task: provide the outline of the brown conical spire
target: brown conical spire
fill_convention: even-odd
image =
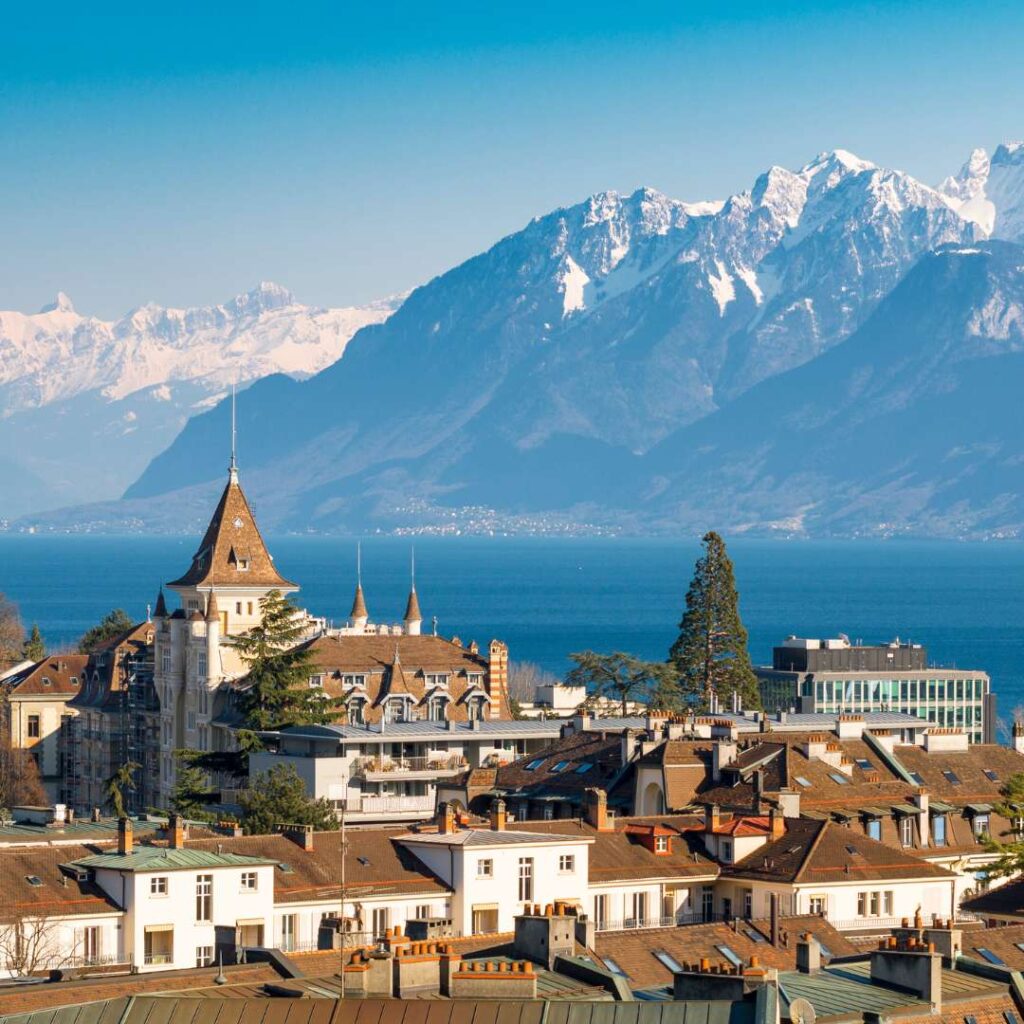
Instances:
[[[357,587],[355,593],[352,608],[350,614],[350,618],[355,619],[359,618],[368,619],[368,612],[361,583],[357,583]]]
[[[404,618],[406,622],[415,621],[422,621],[422,616],[415,586],[414,585],[410,591],[405,612]]]
[[[154,618],[167,618],[167,609],[162,586],[159,591],[158,596],[153,614]]]
[[[219,609],[215,593],[211,593],[207,605],[206,622],[214,622],[219,621]]]

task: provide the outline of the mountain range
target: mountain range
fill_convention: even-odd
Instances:
[[[363,307],[319,309],[298,304],[290,291],[265,281],[255,289],[220,305],[183,310],[147,304],[112,322],[80,314],[64,293],[36,314],[0,311],[0,464],[5,481],[0,518],[60,505],[111,497],[125,489],[159,451],[173,440],[190,416],[223,398],[227,389],[280,371],[303,378],[338,360],[351,336],[364,325],[384,321],[399,301],[386,301]]]
[[[390,317],[357,332],[341,357],[305,380],[277,374],[257,380],[238,399],[245,483],[270,528],[327,531],[589,530],[690,531],[709,525],[755,532],[1001,536],[1020,533],[1021,425],[1013,396],[1019,388],[1024,276],[1024,144],[1007,144],[989,156],[976,149],[959,173],[932,187],[837,149],[794,171],[773,166],[747,190],[719,202],[683,203],[646,188],[625,196],[609,192],[539,218],[486,251],[413,291]],[[193,528],[223,477],[229,409],[223,403],[195,416],[117,501],[40,519],[43,526]]]

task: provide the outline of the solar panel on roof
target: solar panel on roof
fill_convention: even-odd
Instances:
[[[562,771],[568,766],[569,762],[564,760],[558,762],[550,769],[552,773],[557,773]]]
[[[983,947],[979,947],[975,950],[981,957],[991,964],[1001,966],[1005,966],[1005,961],[989,949]]]
[[[665,966],[674,973],[681,973],[684,967],[671,954],[664,950],[657,949],[652,951],[653,955]]]
[[[537,769],[544,763],[544,758],[535,759],[530,762],[524,766],[524,770],[533,771]]]
[[[593,768],[593,764],[589,762],[584,762],[577,767],[575,771],[576,774],[583,774],[587,772]]]

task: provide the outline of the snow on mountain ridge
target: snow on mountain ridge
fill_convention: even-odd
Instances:
[[[998,144],[990,160],[984,149],[975,149],[956,176],[947,178],[936,187],[948,205],[966,219],[978,225],[986,236],[1018,242],[1024,241],[1024,142],[1012,141]]]

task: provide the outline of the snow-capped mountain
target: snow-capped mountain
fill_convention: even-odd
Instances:
[[[321,309],[300,305],[286,289],[266,281],[253,290],[217,306],[177,309],[150,304],[133,310],[115,322],[79,314],[63,292],[36,315],[0,310],[0,436],[8,470],[0,516],[88,497],[99,499],[123,488],[180,429],[189,416],[222,398],[230,383],[246,384],[275,372],[306,378],[338,359],[352,335],[366,325],[382,322],[396,308],[397,300],[360,307]]]
[[[1013,142],[999,145],[990,160],[984,149],[975,149],[957,175],[947,178],[937,188],[952,208],[965,218],[979,225],[986,236],[1018,242],[1024,241],[1024,142]]]
[[[773,166],[743,192],[715,202],[684,203],[647,188],[628,195],[606,192],[531,221],[525,228],[413,292],[386,323],[357,333],[343,357],[305,382],[269,378],[254,384],[239,403],[246,478],[268,525],[331,530],[448,523],[454,510],[487,506],[507,512],[638,523],[651,503],[637,491],[632,507],[609,503],[614,478],[631,479],[645,453],[730,405],[761,382],[818,359],[854,334],[922,256],[944,246],[970,250],[988,236],[980,202],[990,202],[995,234],[1012,233],[1018,208],[1020,148],[1003,145],[988,164],[976,156],[961,174],[935,188],[840,150],[822,154],[796,171]],[[88,511],[91,520],[122,522],[137,516],[173,528],[177,508],[203,506],[222,477],[227,410],[223,405],[193,419],[171,447],[155,459],[116,507]]]

